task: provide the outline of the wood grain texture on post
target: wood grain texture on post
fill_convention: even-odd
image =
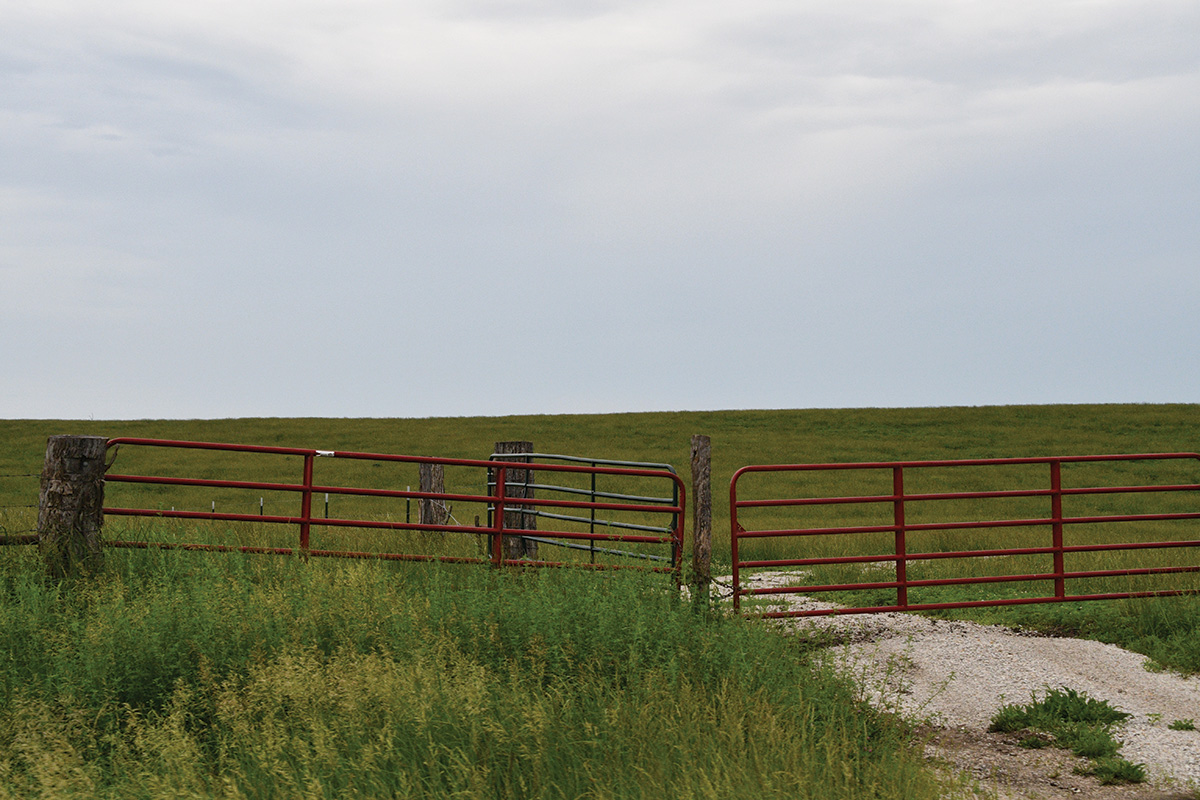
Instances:
[[[445,494],[444,464],[420,463],[419,468],[419,491],[425,493]],[[449,518],[449,510],[444,500],[440,500],[432,498],[420,498],[418,503],[419,509],[419,523],[426,525],[445,525]]]
[[[703,435],[693,435],[691,445],[692,494],[693,508],[693,595],[697,603],[707,604],[710,596],[712,538],[711,449],[710,437]]]
[[[52,578],[62,578],[82,570],[95,571],[102,567],[101,530],[103,522],[103,509],[106,438],[93,436],[53,436],[48,439],[39,500],[38,529],[38,547],[48,573]]]
[[[526,498],[534,498],[534,473],[531,469],[510,468],[505,471],[505,497]],[[538,543],[518,536],[506,536],[503,540],[504,559],[536,559],[538,555]],[[536,516],[531,513],[535,507],[515,505],[506,507],[503,525],[508,529],[537,530]],[[533,443],[526,441],[496,442],[494,453],[499,457],[495,460],[506,461],[529,462],[529,454],[533,452]]]

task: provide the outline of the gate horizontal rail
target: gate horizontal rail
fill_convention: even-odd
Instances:
[[[1148,513],[1089,513],[1072,516],[1063,513],[1063,498],[1188,493],[1200,498],[1200,482],[1063,487],[1063,465],[1110,465],[1122,462],[1200,461],[1198,453],[1155,453],[1147,454],[776,465],[753,465],[737,470],[730,482],[731,543],[735,609],[740,610],[743,597],[895,589],[894,604],[763,612],[765,618],[961,608],[1189,594],[1200,592],[1194,588],[1067,594],[1067,581],[1086,579],[1200,573],[1200,563],[1164,566],[1140,566],[1117,569],[1066,569],[1065,557],[1072,554],[1150,551],[1181,548],[1200,548],[1200,530],[1190,526],[1185,537],[1161,541],[1141,541],[1064,543],[1064,530],[1119,523],[1177,522],[1200,519],[1200,510],[1161,510]],[[857,495],[739,498],[739,482],[753,473],[819,474],[845,471],[890,473],[892,492]],[[905,489],[905,475],[940,468],[1031,467],[1047,466],[1048,486],[1039,488],[908,493]],[[891,505],[891,520],[888,524],[799,526],[746,530],[741,521],[741,511],[767,509],[779,513],[814,507],[882,505]],[[745,540],[796,542],[801,546],[812,537],[851,537],[872,534],[892,534],[890,552],[861,555],[742,559],[738,545]],[[891,568],[895,578],[759,588],[743,587],[743,570],[854,564]],[[1045,527],[1050,532],[1046,545],[909,552],[909,534],[927,532],[961,532]],[[917,523],[908,521],[913,504],[949,501],[989,501],[1042,498],[1049,501],[1049,514],[1011,518],[960,519]],[[1006,574],[917,579],[908,577],[908,564],[948,559],[983,559],[1009,556],[1048,556],[1050,569]],[[1053,582],[1052,595],[988,598],[945,602],[909,602],[909,588],[1000,584],[1018,582]],[[1200,509],[1200,504],[1189,498],[1190,509]]]
[[[297,547],[259,547],[214,544],[104,540],[105,547],[176,549],[328,557],[530,566],[577,566],[601,569],[642,568],[634,566],[504,558],[501,543],[504,537],[525,535],[530,531],[505,526],[505,511],[552,509],[594,512],[598,510],[664,517],[670,522],[661,527],[637,525],[637,532],[560,530],[538,531],[541,536],[589,542],[604,541],[667,546],[669,567],[651,567],[651,571],[679,574],[684,532],[684,496],[682,481],[671,471],[593,464],[587,465],[445,458],[253,445],[121,437],[109,440],[108,448],[131,447],[174,448],[302,458],[302,475],[299,483],[107,473],[105,482],[149,486],[253,490],[299,494],[300,514],[258,514],[118,506],[105,506],[104,515],[113,516],[262,523],[298,527]],[[323,484],[313,480],[317,459],[343,459],[477,469],[482,473],[477,485],[488,487],[486,493],[432,492]],[[633,495],[623,503],[621,495],[607,494],[599,501],[506,496],[507,473],[532,468],[545,472],[616,476],[672,482],[677,501],[666,505]],[[311,532],[314,527],[471,534],[489,539],[488,558],[408,553],[383,553],[311,548]],[[312,499],[315,494],[481,504],[488,508],[488,525],[433,524],[385,519],[322,517],[313,514]],[[547,517],[570,517],[542,512]]]
[[[680,482],[673,482],[671,496],[649,496],[599,490],[597,483],[597,472],[591,472],[590,487],[583,488],[535,482],[509,480],[508,487],[524,490],[547,491],[556,494],[587,496],[591,499],[589,516],[558,514],[540,509],[532,505],[521,510],[522,518],[531,517],[585,524],[593,534],[597,527],[660,534],[670,531],[680,521],[673,517],[663,526],[654,526],[598,517],[595,511],[615,507],[597,502],[597,498],[672,507],[680,506]],[[493,453],[490,459],[511,462],[513,458],[536,460],[540,463],[555,462],[601,466],[657,470],[676,475],[674,468],[670,464],[593,458],[556,454],[530,452],[517,455],[509,453]],[[663,556],[597,547],[595,538],[587,546],[527,534],[525,539],[553,546],[589,552],[593,562],[597,553],[609,554],[644,560],[669,562],[673,567],[679,562],[679,553]],[[559,502],[555,504],[565,508],[580,507],[576,504]],[[522,495],[529,496],[529,491],[521,491]]]

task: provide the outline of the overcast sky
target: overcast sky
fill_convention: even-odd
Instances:
[[[1200,402],[1200,4],[1192,0],[720,0],[394,0],[109,0],[6,0],[0,17],[0,418],[172,418],[250,416],[425,416],[695,409],[975,405],[1066,402]]]

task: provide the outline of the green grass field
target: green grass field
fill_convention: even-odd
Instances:
[[[486,567],[314,561],[156,551],[113,551],[100,576],[57,585],[43,581],[31,548],[4,548],[0,561],[0,797],[169,797],[630,798],[751,796],[773,798],[933,797],[957,785],[927,769],[902,722],[867,708],[853,685],[812,661],[808,643],[746,620],[699,613],[681,601],[662,577],[626,572],[601,576],[573,570],[497,571]]]
[[[900,721],[864,709],[855,687],[813,663],[806,639],[782,637],[760,622],[697,612],[674,596],[663,576],[566,571],[500,572],[473,565],[435,566],[109,549],[103,574],[53,586],[42,579],[33,547],[0,547],[0,797],[80,797],[712,797],[746,793],[767,797],[931,797],[948,790],[946,779],[928,771]],[[1199,450],[1197,406],[1099,406],[717,412],[412,420],[0,421],[0,535],[25,533],[35,526],[38,478],[47,435],[59,434],[150,437],[485,459],[496,441],[530,439],[539,452],[673,464],[688,485],[689,444],[694,432],[713,437],[714,568],[728,567],[728,484],[734,469],[749,464],[1000,457]],[[1195,597],[1049,605],[973,612],[975,617],[1115,642],[1147,654],[1150,667],[1200,672],[1200,602]],[[296,460],[220,460],[212,453],[121,451],[113,471],[296,482]],[[293,529],[155,520],[109,520],[106,537],[295,543]],[[108,502],[257,513],[260,493],[186,490],[134,497],[130,487],[112,484]],[[326,465],[328,482],[415,488],[416,470],[363,464]],[[396,547],[395,533],[321,533],[341,549]],[[413,537],[400,543],[434,552],[477,553],[473,540]],[[480,491],[479,477],[447,470],[447,489]],[[755,486],[765,497],[796,489],[783,479]],[[284,513],[294,498],[266,497],[267,513]],[[377,505],[361,512],[400,517],[402,507]],[[851,553],[878,546],[867,541],[829,545]],[[963,541],[929,539],[925,547],[964,548]],[[768,513],[755,524],[778,524]]]
[[[13,514],[12,506],[36,503],[37,478],[24,476],[39,473],[47,436],[57,434],[151,437],[464,458],[487,458],[497,440],[530,440],[540,452],[671,464],[688,481],[690,436],[699,433],[712,437],[715,557],[719,561],[728,554],[728,484],[735,469],[750,464],[1005,457],[1200,450],[1200,407],[1193,405],[1072,405],[959,408],[692,412],[468,418],[399,419],[247,419],[191,421],[46,421],[0,420],[0,477],[0,491],[0,510]],[[250,464],[211,454],[182,454],[175,450],[160,458],[139,454],[147,466],[157,469],[165,463],[199,477],[299,478],[299,471],[265,458]],[[219,506],[257,513],[259,496],[218,493],[182,499],[206,510],[214,500]],[[356,479],[373,467],[341,465],[331,478]],[[391,486],[417,485],[416,472],[387,474]],[[133,469],[131,453],[121,455],[118,469]],[[0,525],[33,527],[18,515]],[[762,488],[767,494],[782,487],[768,484]]]

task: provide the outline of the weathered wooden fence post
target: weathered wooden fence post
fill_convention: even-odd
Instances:
[[[103,508],[106,438],[94,436],[52,436],[48,440],[40,491],[38,521],[38,547],[49,576],[59,579],[80,571],[96,571],[102,566],[101,531],[103,520]]]
[[[707,435],[693,435],[691,445],[692,494],[693,506],[693,564],[692,568],[693,584],[693,598],[697,606],[707,606],[710,600],[712,538],[711,455],[711,440]]]
[[[505,497],[534,498],[534,472],[529,469],[507,469],[505,481]],[[536,559],[538,555],[538,542],[519,536],[505,536],[502,545],[505,559]],[[535,506],[506,506],[503,525],[508,529],[537,530],[537,518],[533,513]],[[528,455],[534,451],[532,442],[524,441],[496,442],[494,453],[498,456],[497,460],[529,463],[530,459]]]
[[[423,493],[445,494],[444,465],[440,464],[422,463],[419,466],[419,491]],[[420,498],[418,503],[419,509],[419,523],[426,525],[443,525],[449,520],[449,510],[444,500],[440,500],[429,498]]]

